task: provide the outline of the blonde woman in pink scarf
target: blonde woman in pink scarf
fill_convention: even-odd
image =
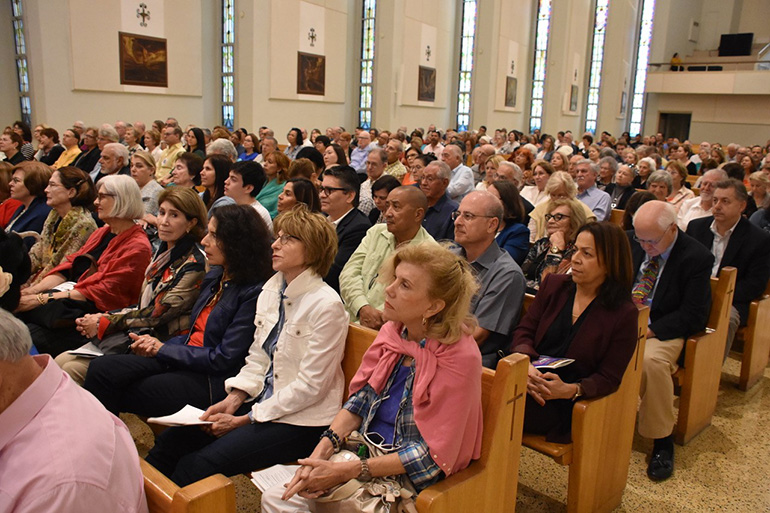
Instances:
[[[430,485],[463,469],[480,456],[482,429],[481,383],[481,356],[472,334],[476,321],[470,314],[470,301],[478,288],[469,265],[446,249],[430,244],[403,247],[381,270],[380,275],[387,283],[384,310],[385,323],[373,344],[365,354],[360,367],[350,386],[350,396],[310,456],[301,460],[293,478],[286,486],[278,485],[266,490],[262,498],[262,511],[309,511],[312,501],[336,486],[352,479],[366,481],[376,477],[401,476],[418,492]],[[364,434],[369,440],[393,451],[381,456],[369,457],[362,455],[353,461],[329,462],[330,457],[339,450],[340,442],[355,430]]]

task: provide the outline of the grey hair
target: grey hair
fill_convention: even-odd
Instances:
[[[651,174],[647,180],[648,188],[649,190],[649,184],[654,183],[659,183],[661,182],[666,184],[668,192],[668,194],[671,194],[673,190],[673,184],[672,179],[669,173],[665,171],[658,170]]]
[[[383,149],[379,148],[375,148],[371,150],[371,154],[372,153],[379,157],[380,160],[382,164],[387,164],[387,152]]]
[[[643,162],[647,163],[650,169],[653,173],[656,169],[656,163],[654,159],[650,157],[645,157],[641,159],[640,158],[637,164],[637,165],[641,164]]]
[[[113,142],[117,142],[119,140],[119,136],[116,130],[110,125],[104,125],[98,129],[98,136],[105,138]]]
[[[602,157],[599,161],[599,165],[604,164],[609,164],[610,168],[612,169],[613,173],[617,172],[618,168],[618,163],[616,159],[610,156]]]
[[[232,161],[236,160],[238,156],[234,145],[229,139],[223,138],[219,138],[219,139],[212,141],[206,151],[208,155],[217,154],[222,155],[228,158]]]
[[[123,166],[129,165],[129,153],[127,148],[122,144],[115,142],[113,143],[109,143],[105,145],[103,151],[109,149],[115,152],[116,157],[122,158]]]
[[[733,178],[729,178],[721,181],[716,184],[716,189],[733,189],[735,197],[739,201],[746,202],[749,197],[747,190],[744,184],[738,180]]]
[[[520,167],[516,164],[512,162],[507,161],[503,161],[499,163],[498,168],[501,166],[507,166],[512,168],[514,173],[514,177],[516,181],[516,185],[520,187],[523,181],[523,173]]]
[[[598,165],[596,164],[592,161],[584,158],[576,162],[575,165],[576,167],[584,164],[588,165],[590,169],[594,174],[594,175],[598,175]]]
[[[719,181],[727,180],[729,177],[726,172],[722,169],[720,168],[716,168],[718,169],[711,169],[707,171],[703,174],[703,178],[707,175],[713,176],[717,176]]]
[[[25,356],[29,354],[32,343],[31,337],[27,326],[21,321],[5,310],[0,307],[0,361],[11,362],[16,362],[20,360]]]
[[[114,194],[115,204],[109,216],[115,218],[135,220],[141,218],[145,215],[145,211],[139,187],[135,180],[131,176],[123,175],[110,175],[102,178],[98,183],[98,190],[104,189],[108,194]]]
[[[430,163],[429,166],[434,166],[438,168],[437,174],[438,178],[449,180],[451,180],[451,169],[447,163],[437,160]]]

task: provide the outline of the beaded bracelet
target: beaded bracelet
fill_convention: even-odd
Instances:
[[[327,438],[331,441],[333,448],[335,454],[340,452],[342,443],[340,438],[332,429],[328,429],[322,433],[320,439]]]

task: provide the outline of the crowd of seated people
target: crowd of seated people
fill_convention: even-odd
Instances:
[[[72,127],[65,130],[16,123],[0,136],[0,248],[0,301],[20,322],[0,316],[1,327],[29,334],[29,354],[49,353],[56,362],[37,357],[24,365],[59,366],[113,414],[167,415],[189,404],[202,409],[209,426],[172,428],[159,437],[147,460],[181,486],[216,473],[231,475],[300,459],[292,482],[263,494],[264,511],[293,511],[359,472],[329,459],[353,430],[372,432],[397,450],[359,464],[360,478],[398,475],[418,491],[467,466],[480,450],[480,372],[511,352],[576,360],[559,371],[543,372],[530,365],[524,430],[569,442],[573,400],[605,396],[616,390],[636,344],[636,304],[652,307],[640,397],[639,433],[655,440],[647,474],[655,481],[673,474],[673,391],[670,378],[687,337],[703,329],[709,312],[708,280],[728,264],[739,270],[725,355],[739,326],[746,326],[749,303],[761,295],[770,275],[769,148],[702,143],[696,155],[689,143],[672,139],[585,134],[577,145],[570,133],[528,135],[500,128],[495,134],[417,129],[410,133],[330,127],[325,134],[292,127],[283,146],[270,130],[182,127],[171,117],[145,132],[143,123]],[[348,391],[344,391],[341,363],[348,322],[380,331]],[[526,315],[519,319],[525,292],[536,295]],[[79,349],[99,352],[96,358],[70,353]],[[469,420],[464,426],[450,421],[459,415]]]

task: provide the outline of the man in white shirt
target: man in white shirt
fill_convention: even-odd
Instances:
[[[596,187],[597,170],[597,166],[587,159],[583,159],[576,164],[576,181],[578,188],[577,199],[581,201],[589,207],[596,216],[597,220],[601,222],[609,219],[611,199],[609,195]]]
[[[261,149],[262,150],[261,154],[256,157],[256,162],[263,164],[266,158],[272,153],[277,150],[278,146],[278,142],[274,137],[270,136],[266,136],[262,142]]]
[[[439,132],[435,129],[428,132],[428,144],[424,145],[423,152],[425,154],[433,154],[435,157],[440,159],[442,153],[444,149],[444,145],[440,141],[441,136]]]
[[[684,201],[678,213],[677,220],[677,224],[681,230],[686,231],[691,220],[710,216],[713,205],[713,195],[717,183],[728,178],[726,172],[721,169],[713,169],[706,172],[701,179],[700,195]]]
[[[447,164],[452,171],[450,182],[447,191],[449,198],[459,203],[468,193],[474,190],[474,182],[472,170],[462,163],[463,153],[461,149],[455,144],[448,144],[441,153],[441,160]]]
[[[272,220],[268,211],[256,198],[264,186],[267,180],[262,166],[255,162],[251,161],[242,161],[234,164],[225,183],[224,191],[226,196],[230,197],[239,205],[251,205],[258,213],[272,234]]]
[[[372,184],[384,174],[388,158],[388,153],[384,150],[378,149],[374,149],[369,152],[365,163],[367,176],[365,181],[361,183],[360,190],[360,196],[358,209],[367,216],[375,206],[372,195]]]

